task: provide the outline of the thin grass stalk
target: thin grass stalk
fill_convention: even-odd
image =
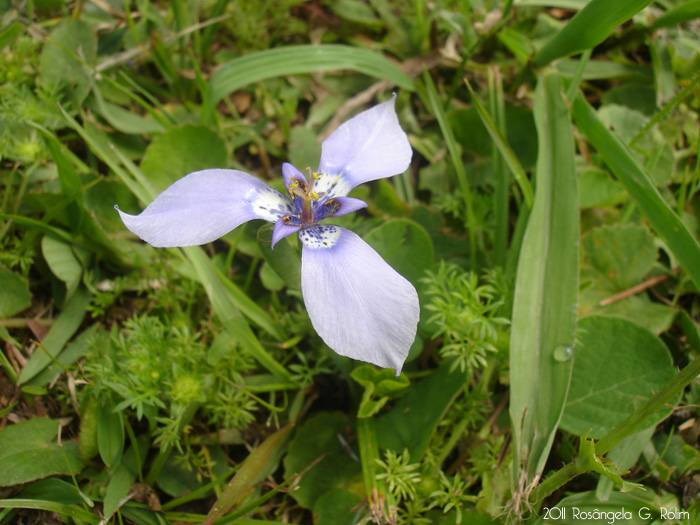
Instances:
[[[603,456],[615,446],[638,431],[647,419],[655,414],[680,395],[686,386],[690,384],[700,373],[700,356],[698,356],[657,392],[629,416],[596,443],[595,452],[597,456]],[[531,500],[536,509],[544,499],[572,479],[588,470],[587,468],[582,468],[583,464],[576,458],[543,481],[532,493]]]
[[[493,202],[495,223],[493,263],[497,266],[503,267],[506,261],[509,226],[509,199],[508,194],[510,173],[496,143],[492,141],[492,167],[494,178],[494,187]],[[502,81],[497,68],[489,68],[488,76],[489,94],[489,110],[501,132],[506,134],[506,124],[505,107]]]
[[[443,135],[457,178],[465,208],[466,214],[466,219],[465,224],[469,238],[470,248],[470,254],[474,271],[478,271],[477,240],[477,228],[476,219],[473,208],[473,198],[465,169],[457,143],[442,106],[434,84],[428,72],[424,70],[424,79],[426,90],[431,107]]]

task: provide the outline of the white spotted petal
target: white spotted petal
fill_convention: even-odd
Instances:
[[[391,99],[359,114],[341,125],[322,143],[322,151],[319,170],[323,175],[313,189],[318,192],[325,192],[330,197],[346,196],[355,186],[368,181],[389,177],[402,173],[409,167],[412,155],[412,150],[406,134],[401,128],[395,109],[395,94]]]
[[[126,227],[142,239],[155,247],[176,247],[199,245],[214,241],[243,223],[253,219],[262,219],[275,223],[280,217],[292,213],[291,202],[279,192],[253,176],[237,170],[211,169],[192,173],[175,182],[162,193],[138,215],[130,215],[118,210]]]
[[[328,346],[339,354],[396,370],[398,376],[414,340],[419,316],[419,303],[415,288],[383,260],[381,256],[357,235],[341,227],[328,225],[308,228],[298,234],[303,244],[302,263],[302,293],[312,323],[316,331]]]

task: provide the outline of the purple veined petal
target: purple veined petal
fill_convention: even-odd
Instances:
[[[258,179],[246,173],[234,170],[211,169],[192,173],[175,182],[162,193],[138,215],[128,215],[117,208],[126,227],[139,237],[155,247],[167,247],[199,245],[214,241],[243,223],[253,219],[262,219],[275,223],[279,218],[292,212],[290,200]]]
[[[301,229],[301,225],[288,225],[283,222],[284,218],[280,218],[275,224],[272,237],[271,244],[272,249],[274,249],[275,245],[281,240],[290,235],[297,232]]]
[[[329,197],[345,196],[356,186],[364,182],[392,176],[404,172],[410,164],[412,151],[406,135],[400,126],[395,110],[396,94],[391,99],[359,114],[338,127],[322,144],[322,151],[319,172],[324,174],[314,187],[315,191],[326,192]]]
[[[302,259],[302,293],[312,323],[316,331],[328,346],[339,354],[387,368],[394,368],[399,374],[415,337],[419,315],[419,303],[415,288],[384,261],[379,254],[353,232],[337,226],[323,225],[305,229],[298,234],[303,244]]]
[[[285,186],[288,190],[292,181],[297,180],[305,185],[309,183],[303,173],[290,163],[283,163],[282,168],[282,172]]]
[[[349,197],[336,197],[332,200],[336,202],[340,205],[339,210],[334,213],[327,217],[338,217],[352,213],[360,209],[367,207],[367,203],[363,200]]]

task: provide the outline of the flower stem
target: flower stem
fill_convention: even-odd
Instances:
[[[700,374],[700,355],[699,355],[640,407],[600,440],[596,443],[596,454],[603,455],[628,436],[636,432],[645,421],[682,392],[684,388]]]
[[[684,388],[700,374],[700,354],[672,379],[622,422],[596,443],[595,452],[597,456],[603,456],[624,439],[638,431],[645,421],[682,392]],[[530,500],[535,508],[539,508],[543,499],[575,477],[589,470],[577,457],[571,462],[543,481],[532,493]]]

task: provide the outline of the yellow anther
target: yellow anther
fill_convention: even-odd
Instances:
[[[290,183],[288,190],[291,192],[294,189],[298,187],[299,187],[299,182],[298,180],[294,180],[294,181]]]
[[[309,192],[308,195],[309,199],[313,201],[318,201],[319,199],[319,195],[315,192]]]
[[[320,178],[320,174],[316,172],[313,172],[311,175],[314,180],[319,180]]]

